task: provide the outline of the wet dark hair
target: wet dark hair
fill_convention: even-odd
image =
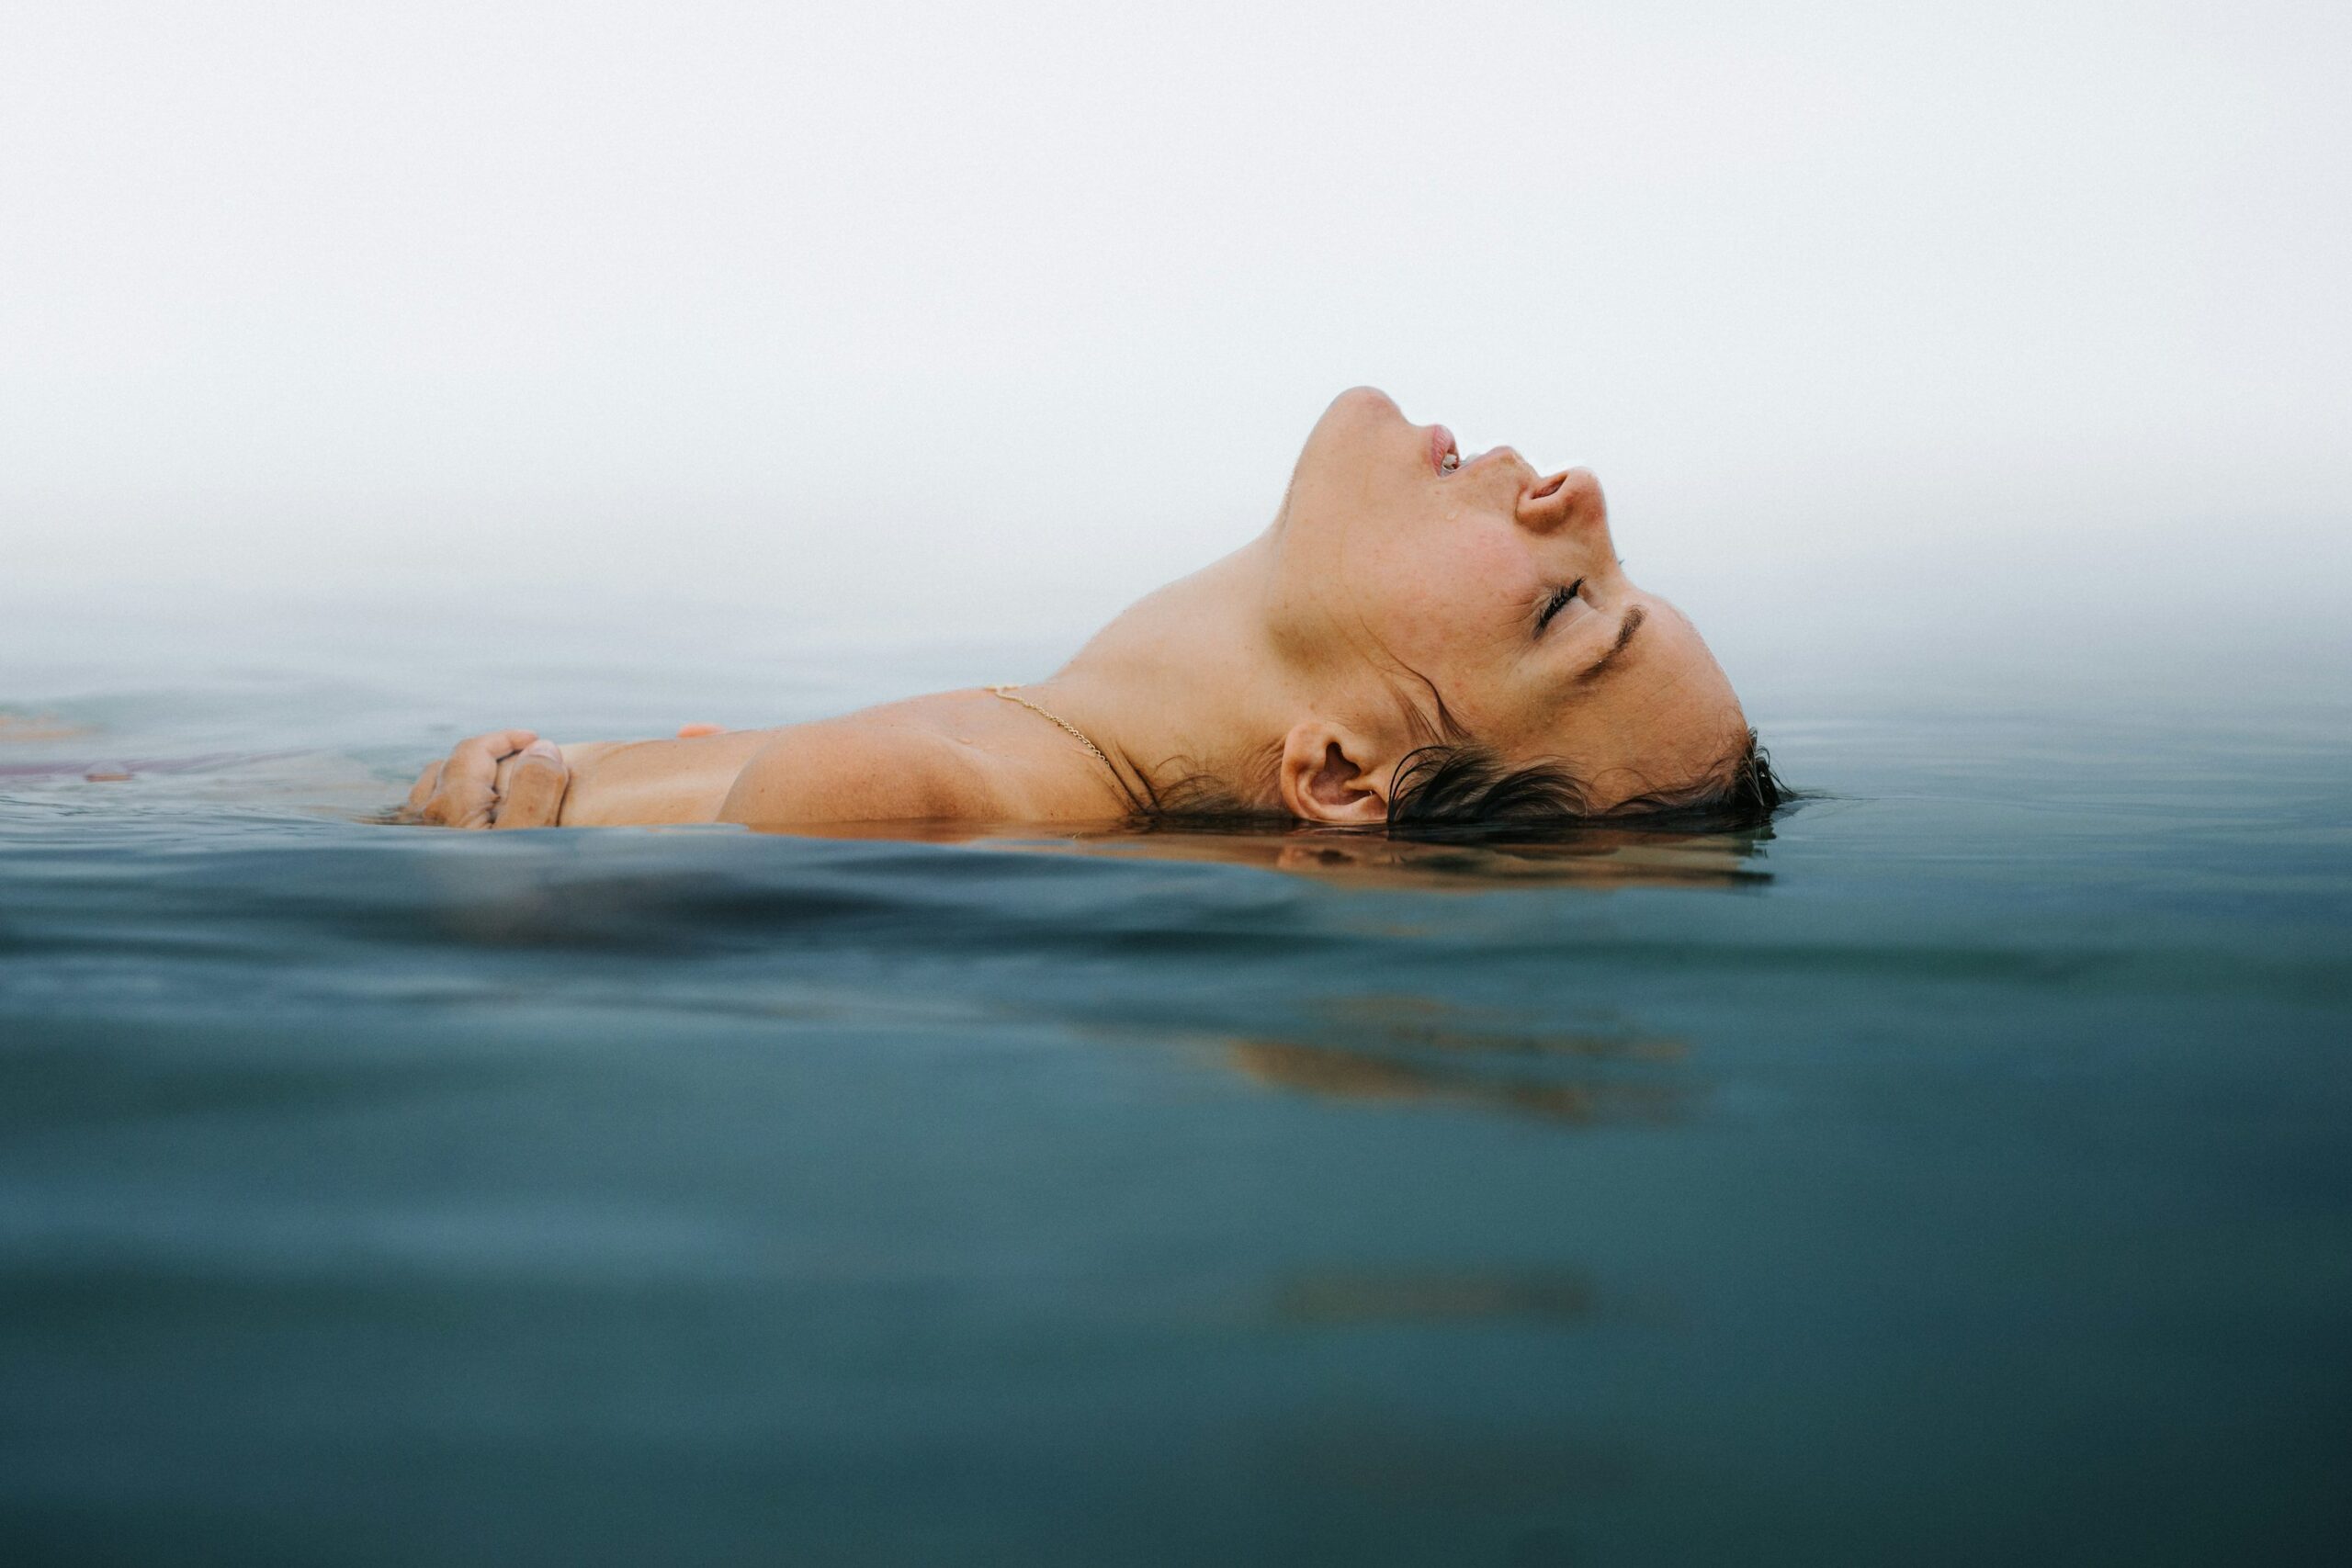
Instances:
[[[1606,823],[1668,829],[1733,830],[1760,827],[1796,795],[1781,783],[1751,728],[1741,750],[1713,779],[1700,785],[1641,795],[1600,811],[1592,810],[1589,787],[1572,770],[1555,760],[1512,767],[1496,750],[1466,738],[1422,747],[1408,754],[1396,770],[1384,827],[1394,838],[1475,839]],[[1247,805],[1229,785],[1204,772],[1180,773],[1172,784],[1158,786],[1128,759],[1146,793],[1129,792],[1139,820],[1155,827],[1178,829],[1256,828],[1294,825],[1295,819],[1277,807]],[[1270,776],[1280,759],[1277,751],[1267,757],[1264,771]]]
[[[1426,746],[1409,753],[1396,768],[1385,818],[1388,832],[1397,836],[1442,837],[1472,832],[1602,821],[1668,828],[1743,829],[1762,825],[1791,797],[1751,728],[1741,750],[1715,778],[1700,785],[1639,795],[1599,813],[1591,809],[1587,784],[1563,764],[1546,761],[1512,768],[1494,750],[1474,742]]]

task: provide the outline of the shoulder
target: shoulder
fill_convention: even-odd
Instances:
[[[718,820],[775,827],[923,820],[990,820],[1013,816],[1004,785],[985,754],[926,725],[893,721],[876,714],[792,727],[750,758],[718,812]]]

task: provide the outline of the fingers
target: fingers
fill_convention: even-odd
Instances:
[[[522,753],[518,751],[500,759],[492,772],[491,819],[494,825],[500,804],[504,799],[513,770],[521,759]]]
[[[505,729],[468,738],[453,748],[447,759],[426,766],[409,794],[406,815],[413,821],[460,829],[546,827],[559,825],[571,774],[561,750],[528,729]]]
[[[491,732],[461,740],[440,768],[438,777],[418,814],[424,822],[462,829],[489,827],[495,805],[499,761],[530,745],[537,738],[533,731],[515,729]]]
[[[444,765],[442,761],[436,761],[425,766],[409,793],[407,799],[407,809],[413,815],[420,812],[436,787]]]
[[[571,776],[559,750],[550,742],[536,740],[502,765],[500,784],[490,824],[494,829],[557,826]]]

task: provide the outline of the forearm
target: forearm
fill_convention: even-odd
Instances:
[[[776,729],[734,731],[688,739],[574,743],[560,748],[571,776],[560,818],[562,826],[600,826],[712,822],[748,761],[775,739]]]

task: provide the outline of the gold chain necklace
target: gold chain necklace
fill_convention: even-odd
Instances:
[[[1013,684],[995,684],[984,688],[989,693],[1028,709],[1053,723],[1075,739],[1108,770],[1124,793],[1126,786],[1110,759],[1095,742],[1075,726],[1035,702],[1017,694],[1020,688]]]

